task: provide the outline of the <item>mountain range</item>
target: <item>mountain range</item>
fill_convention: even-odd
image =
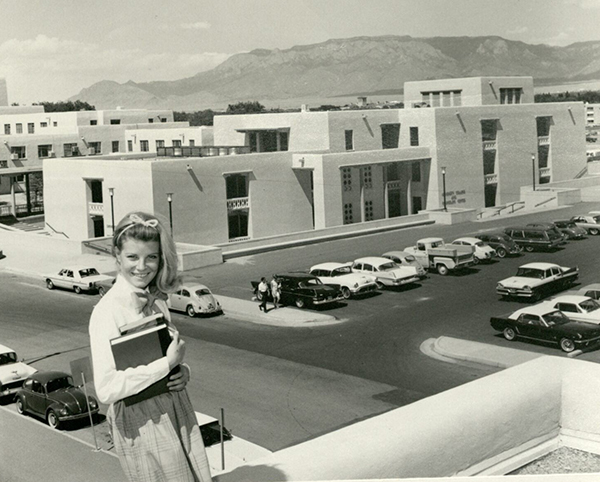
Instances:
[[[339,39],[282,50],[259,49],[233,55],[215,68],[181,80],[138,83],[131,81],[121,84],[108,80],[95,83],[69,99],[86,101],[100,109],[108,109],[120,106],[127,108],[164,108],[178,110],[220,109],[239,101],[258,101],[266,105],[276,102],[290,103],[297,99],[328,99],[335,104],[335,97],[377,94],[381,93],[400,94],[405,81],[490,75],[532,75],[535,86],[600,79],[600,41],[581,42],[562,47],[528,44],[495,36],[414,38],[409,36],[381,36]]]

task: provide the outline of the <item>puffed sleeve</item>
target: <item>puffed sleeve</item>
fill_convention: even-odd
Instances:
[[[115,319],[116,313],[105,296],[93,310],[89,325],[90,343],[96,393],[100,402],[110,404],[137,393],[169,374],[169,365],[165,356],[149,364],[117,371],[111,347],[110,340],[119,336],[118,324]]]

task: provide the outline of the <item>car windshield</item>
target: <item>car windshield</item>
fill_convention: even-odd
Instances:
[[[5,365],[12,364],[17,362],[17,356],[15,352],[9,352],[7,353],[1,353],[0,356],[0,365]]]
[[[379,265],[378,269],[381,271],[387,271],[392,270],[398,268],[398,266],[397,264],[393,262],[388,262],[390,263],[384,263],[380,265]]]
[[[484,247],[484,243],[480,241],[481,242],[478,242],[474,243],[474,246],[480,247]]]
[[[211,293],[209,289],[207,288],[203,288],[195,291],[195,293],[197,296],[210,295]]]
[[[532,268],[528,268],[520,267],[516,275],[518,277],[525,277],[530,278],[543,279],[544,277],[544,271],[539,269]]]
[[[68,377],[62,377],[58,378],[48,381],[46,385],[48,393],[63,389],[69,388],[74,386],[72,379],[69,375]]]
[[[89,268],[85,269],[79,270],[80,277],[83,278],[88,276],[92,276],[99,275],[99,272],[94,268]]]
[[[351,273],[352,271],[350,266],[343,266],[345,267],[340,267],[335,269],[331,272],[331,276],[333,277],[346,275]]]
[[[592,312],[598,310],[600,307],[600,303],[599,305],[597,301],[589,299],[591,300],[586,300],[580,303],[579,306],[586,312]]]
[[[417,261],[415,257],[411,255],[408,255],[404,257],[404,260],[409,263]]]
[[[569,319],[562,312],[557,310],[544,315],[542,317],[546,323],[550,326],[561,325],[569,322]]]

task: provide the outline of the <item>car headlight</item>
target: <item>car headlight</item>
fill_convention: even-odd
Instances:
[[[356,281],[353,286],[354,288],[358,288],[359,285]]]
[[[496,289],[504,289],[504,286],[500,283],[498,283]]]
[[[97,404],[96,400],[90,398],[88,401],[91,409],[95,409],[98,408],[98,404]]]
[[[532,291],[531,287],[527,285],[526,285],[521,288],[525,291]]]
[[[69,413],[68,409],[66,408],[68,407],[64,407],[62,408],[57,412],[61,415],[68,415]]]

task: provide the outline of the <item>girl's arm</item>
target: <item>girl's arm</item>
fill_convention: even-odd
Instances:
[[[149,364],[117,371],[111,347],[110,340],[119,336],[117,325],[110,310],[95,309],[91,316],[89,329],[90,335],[90,342],[96,394],[100,402],[107,404],[112,403],[139,392],[167,375],[170,369],[167,357],[163,357]]]

